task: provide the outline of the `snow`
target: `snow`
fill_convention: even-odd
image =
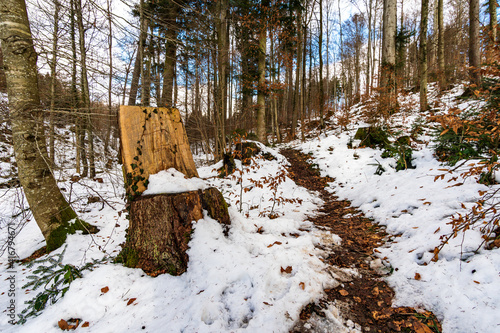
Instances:
[[[340,237],[314,227],[308,220],[322,203],[317,194],[297,185],[288,177],[273,186],[271,180],[283,173],[288,162],[277,150],[257,144],[264,154],[247,166],[236,160],[237,171],[231,176],[219,179],[217,170],[223,162],[198,168],[199,178],[187,179],[173,168],[151,176],[146,194],[171,193],[217,186],[228,203],[232,223],[227,237],[218,222],[207,216],[193,223],[194,230],[188,252],[190,259],[187,272],[180,276],[161,275],[152,279],[142,271],[111,263],[111,258],[117,255],[125,238],[128,222],[125,206],[122,173],[118,166],[101,174],[104,183],[83,179],[75,183],[69,179],[75,170],[65,168],[56,175],[63,192],[84,220],[99,227],[101,231],[94,235],[75,234],[68,237],[64,262],[79,266],[96,259],[103,260],[91,271],[85,271],[83,277],[74,281],[64,297],[22,326],[10,326],[8,315],[10,276],[15,275],[15,301],[17,314],[25,307],[24,303],[39,292],[21,288],[35,268],[16,265],[13,272],[7,269],[8,253],[4,244],[0,260],[0,306],[5,312],[0,318],[0,332],[60,332],[57,323],[60,319],[79,318],[90,323],[88,328],[79,327],[76,332],[288,332],[297,320],[303,306],[322,298],[323,289],[338,286],[335,270],[327,268],[321,259],[325,255],[316,245],[342,244]],[[432,310],[443,323],[443,332],[492,332],[500,330],[500,293],[500,249],[488,250],[479,247],[481,236],[476,228],[453,240],[440,251],[438,262],[431,261],[434,248],[440,244],[440,237],[451,232],[450,218],[453,214],[464,213],[479,197],[478,191],[495,190],[477,183],[473,176],[462,180],[459,170],[447,174],[444,165],[435,159],[429,133],[421,135],[422,143],[412,146],[415,169],[396,171],[394,158],[381,158],[381,150],[368,148],[348,149],[357,127],[367,125],[356,118],[360,108],[352,108],[353,120],[346,131],[331,130],[305,142],[294,142],[288,145],[311,155],[323,175],[335,178],[327,189],[341,199],[347,199],[375,222],[386,226],[389,241],[373,254],[379,258],[370,263],[375,270],[392,272],[385,278],[395,291],[394,306],[409,306]],[[0,189],[0,244],[7,243],[8,223],[16,227],[15,252],[22,259],[44,245],[43,237],[30,214],[21,189]],[[482,107],[485,103],[456,100],[463,88],[458,87],[438,99],[436,91],[430,87],[430,101],[440,113],[455,107],[466,112]],[[335,304],[329,303],[324,318],[313,318],[316,327],[335,332],[358,332],[362,327],[342,318]],[[414,122],[422,119],[414,106],[419,99],[415,94],[401,98],[402,111],[392,119],[392,125],[407,133]],[[71,163],[73,152],[63,150],[57,153],[67,163]],[[105,200],[88,204],[87,198],[97,195]],[[358,275],[358,271],[335,268],[345,274]],[[386,170],[380,176],[374,173],[380,165]],[[0,150],[11,156],[11,148],[2,146]],[[444,179],[435,181],[436,176],[444,174]],[[291,273],[282,272],[291,266]],[[462,181],[462,186],[450,186]]]
[[[173,168],[170,169],[161,171],[155,174],[151,175],[150,174],[148,188],[143,193],[143,195],[150,195],[164,193],[178,193],[190,191],[202,190],[206,188],[206,184],[203,180],[196,177],[188,178],[185,175]]]
[[[57,324],[60,319],[78,318],[91,324],[88,328],[79,327],[76,331],[95,332],[126,332],[130,331],[159,332],[221,332],[264,331],[287,332],[298,319],[301,310],[304,306],[321,298],[324,289],[334,287],[337,283],[328,272],[320,259],[323,254],[315,245],[324,242],[340,244],[340,239],[328,232],[316,229],[306,218],[322,204],[318,195],[298,186],[288,177],[271,191],[264,182],[261,188],[253,185],[257,181],[263,181],[283,169],[286,159],[275,151],[260,145],[262,150],[274,156],[274,160],[259,160],[248,166],[237,163],[243,172],[237,177],[223,179],[215,177],[217,165],[198,169],[201,178],[187,179],[173,168],[151,176],[147,194],[203,189],[208,186],[216,186],[221,190],[230,206],[231,227],[227,237],[219,223],[207,216],[193,223],[194,230],[188,252],[190,259],[187,272],[180,276],[161,275],[155,278],[145,275],[143,271],[111,263],[110,257],[116,256],[125,240],[125,231],[128,225],[124,208],[122,182],[118,168],[109,174],[102,174],[103,184],[84,179],[74,183],[69,180],[60,183],[61,188],[71,189],[72,198],[83,198],[74,204],[84,220],[99,227],[101,231],[95,235],[69,234],[64,262],[79,266],[94,259],[104,260],[91,271],[85,271],[83,277],[74,281],[62,299],[46,308],[39,317],[31,318],[22,326],[11,326],[7,315],[0,317],[0,331],[5,332],[60,332]],[[43,237],[32,219],[24,227],[15,238],[15,249],[19,257],[25,257],[44,244]],[[25,307],[24,303],[39,292],[21,289],[32,270],[17,264],[15,268],[16,300],[17,314]],[[1,203],[6,219],[18,210],[19,194],[9,189]],[[11,272],[6,266],[7,251],[1,256],[0,277],[0,290],[8,291]],[[85,204],[84,198],[98,193],[107,201]],[[270,217],[274,194],[282,200],[274,205],[275,216]],[[1,297],[0,307],[6,310],[10,297]],[[240,196],[240,186],[249,189]],[[292,198],[302,198],[302,203],[292,202]],[[106,294],[100,290],[105,287],[110,288]],[[291,266],[291,273],[281,271]],[[242,211],[238,210],[240,199]],[[64,180],[70,177],[59,175]],[[2,229],[7,227],[3,221]]]
[[[368,148],[349,149],[347,145],[358,127],[368,125],[358,122],[344,132],[330,131],[312,140],[299,145],[301,150],[312,155],[322,174],[335,178],[335,182],[330,183],[329,190],[341,199],[347,199],[375,222],[385,226],[392,239],[375,253],[392,272],[386,279],[396,292],[394,306],[410,306],[432,310],[443,323],[443,332],[491,332],[500,330],[500,295],[497,290],[500,283],[500,249],[488,250],[478,248],[482,241],[480,232],[475,228],[452,240],[440,251],[438,262],[432,262],[434,248],[440,245],[440,236],[451,233],[450,218],[453,214],[466,213],[461,204],[470,207],[480,197],[478,191],[487,191],[489,187],[477,183],[474,177],[462,179],[459,171],[447,174],[445,166],[433,157],[432,144],[426,142],[415,147],[413,154],[415,168],[397,172],[394,168],[395,160],[391,158],[381,159],[381,150]],[[455,106],[464,111],[476,109],[483,106],[483,102],[468,102],[458,103],[454,97],[460,94],[461,89],[455,89],[442,98],[441,108],[445,110]],[[417,114],[406,113],[395,119],[395,123],[403,124],[405,116],[408,126],[417,118]],[[379,163],[386,170],[381,176],[375,174]],[[435,176],[445,174],[444,179],[435,181]],[[410,103],[417,96],[411,95],[406,102]],[[457,181],[448,181],[453,177],[459,177]],[[464,185],[451,187],[460,181]],[[422,279],[414,279],[417,272]],[[423,136],[427,142],[430,137]]]

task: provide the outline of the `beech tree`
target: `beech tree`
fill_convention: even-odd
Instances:
[[[37,57],[33,44],[24,0],[3,0],[0,12],[0,37],[6,78],[13,138],[13,144],[18,170],[18,176],[33,215],[45,238],[48,252],[60,247],[64,242],[68,233],[72,233],[76,230],[82,230],[86,233],[97,230],[79,219],[60,191],[48,163],[48,157],[43,126],[44,114],[40,106],[36,61]]]
[[[470,82],[478,87],[481,83],[480,62],[479,32],[479,0],[469,0],[469,64],[470,68],[469,70]]]
[[[420,39],[420,110],[425,112],[428,108],[427,97],[427,79],[428,75],[427,54],[427,37],[428,15],[429,0],[422,0],[421,7]]]

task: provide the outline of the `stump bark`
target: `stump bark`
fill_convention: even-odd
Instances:
[[[130,204],[130,222],[127,241],[119,257],[119,261],[123,262],[126,266],[134,268],[141,268],[148,274],[154,276],[164,273],[179,275],[187,271],[188,259],[187,250],[193,228],[193,221],[197,221],[203,218],[203,210],[206,210],[209,216],[223,224],[227,231],[230,221],[227,206],[221,193],[215,187],[202,191],[193,191],[181,193],[148,195],[139,197]]]

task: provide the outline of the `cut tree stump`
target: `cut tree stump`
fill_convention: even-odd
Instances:
[[[164,273],[179,275],[187,271],[188,257],[187,251],[192,231],[192,222],[203,218],[203,210],[205,209],[210,217],[218,221],[226,228],[230,223],[227,206],[221,193],[215,187],[202,191],[193,191],[181,193],[148,195],[139,197],[130,204],[130,222],[127,240],[119,259],[128,267],[141,268],[147,273],[154,276]]]
[[[186,133],[178,110],[173,108],[161,108],[137,106],[121,106],[119,116],[120,132],[122,143],[122,154],[128,199],[129,218],[130,222],[127,234],[127,240],[116,261],[124,263],[128,267],[141,268],[147,273],[154,276],[164,273],[179,275],[186,271],[189,257],[186,253],[191,236],[193,222],[204,218],[203,211],[206,210],[208,215],[223,224],[225,234],[230,223],[227,205],[221,193],[216,188],[178,193],[169,193],[140,196],[148,186],[149,176],[163,170],[174,168],[188,177],[197,177],[198,175],[190,149]]]

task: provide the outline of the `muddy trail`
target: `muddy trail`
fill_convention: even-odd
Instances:
[[[429,311],[407,307],[391,308],[394,292],[383,280],[384,275],[390,274],[390,270],[383,265],[374,255],[376,248],[382,245],[388,237],[383,228],[374,223],[359,211],[352,207],[349,201],[340,200],[325,189],[328,182],[334,182],[332,178],[320,177],[319,172],[308,161],[311,157],[292,149],[285,149],[280,152],[287,158],[291,165],[289,169],[294,181],[307,189],[319,192],[324,203],[318,214],[308,219],[318,227],[326,229],[342,238],[341,246],[333,244],[321,249],[327,253],[323,259],[328,266],[330,273],[340,283],[337,287],[325,290],[325,297],[318,303],[311,303],[303,309],[300,321],[291,332],[330,332],[335,325],[328,323],[332,318],[326,314],[330,303],[338,309],[344,325],[351,327],[363,332],[411,332],[422,333],[441,332],[441,327],[435,316]],[[359,274],[345,274],[346,268],[355,269]]]

